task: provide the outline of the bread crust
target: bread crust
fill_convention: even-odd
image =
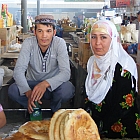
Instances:
[[[54,126],[54,139],[57,140],[62,140],[60,137],[61,133],[63,133],[63,131],[61,132],[62,127],[60,127],[61,121],[64,120],[62,119],[66,117],[65,116],[69,113],[73,111],[71,110],[67,110],[63,112],[58,116]]]
[[[54,126],[57,119],[59,115],[65,111],[67,110],[65,109],[61,109],[56,112],[54,114],[51,119],[50,123],[49,132],[49,136],[50,140],[54,140]]]
[[[79,110],[74,110],[73,112],[68,114],[65,119],[64,128],[64,134],[65,140],[100,140],[100,135],[99,137],[98,129],[94,121],[91,117],[86,111],[82,109],[77,109]]]
[[[49,120],[43,120],[41,121],[30,121],[19,127],[19,132],[20,132],[25,135],[31,138],[36,139],[45,140],[49,140],[48,134],[50,122]]]
[[[8,137],[3,140],[36,140],[34,139],[33,139],[19,132],[17,132]]]

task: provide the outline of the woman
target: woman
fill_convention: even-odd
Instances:
[[[111,21],[105,20],[99,20],[92,26],[91,33],[91,38],[90,42],[92,51],[94,55],[89,58],[87,65],[87,71],[88,73],[85,84],[87,97],[86,102],[86,110],[90,113],[92,117],[95,121],[99,129],[100,133],[106,137],[111,138],[121,138],[126,137],[131,138],[135,138],[139,137],[140,129],[140,118],[136,104],[137,86],[137,68],[135,63],[131,57],[126,53],[121,44],[119,38],[115,25]]]

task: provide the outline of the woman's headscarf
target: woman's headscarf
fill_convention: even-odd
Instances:
[[[97,104],[101,103],[102,101],[105,97],[109,90],[112,85],[115,69],[116,64],[119,63],[122,67],[123,70],[122,71],[121,75],[123,75],[124,70],[126,70],[130,72],[132,76],[134,76],[136,80],[136,85],[137,83],[138,76],[137,73],[137,68],[135,63],[131,56],[124,50],[120,42],[119,35],[115,26],[111,21],[105,20],[99,20],[92,26],[91,33],[95,31],[99,31],[109,35],[112,38],[108,52],[103,56],[98,56],[94,55],[89,58],[87,65],[87,71],[88,73],[85,84],[86,89],[86,93],[88,97],[89,100]],[[132,81],[132,87],[134,87],[133,80]],[[137,89],[137,84],[136,87]]]

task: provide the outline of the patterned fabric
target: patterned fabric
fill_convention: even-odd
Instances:
[[[35,17],[35,24],[44,23],[48,23],[55,24],[55,21],[53,16],[52,15],[42,14],[44,15],[39,15]]]
[[[122,69],[121,64],[117,63],[115,70],[112,86],[108,92],[105,98],[100,104],[96,104],[90,101],[86,98],[85,103],[85,110],[90,113],[90,114],[95,121],[99,129],[101,135],[103,135],[107,138],[121,138],[125,137],[130,138],[138,138],[140,135],[140,115],[137,108],[136,101],[136,94],[137,96],[136,87],[136,81],[134,77],[132,77],[129,71]],[[132,87],[132,81],[134,85],[133,89]]]
[[[36,24],[41,23],[50,23],[54,24],[55,22],[55,20],[51,19],[47,19],[41,18],[43,19],[39,19],[35,20],[35,22]]]
[[[101,32],[107,34],[112,38],[112,29],[111,28],[106,22],[102,23],[99,22],[99,23],[93,25],[91,31],[92,33],[97,32]]]

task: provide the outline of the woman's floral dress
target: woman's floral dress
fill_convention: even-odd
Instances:
[[[108,138],[121,138],[125,137],[130,138],[136,138],[140,137],[140,115],[139,115],[136,103],[136,98],[137,94],[136,89],[136,80],[131,75],[128,71],[122,69],[121,65],[117,63],[113,81],[113,84],[105,98],[100,104],[95,104],[91,102],[86,98],[85,103],[85,110],[90,113],[92,117],[96,123],[98,127],[100,134],[103,135]],[[133,83],[134,84],[134,88],[132,88]],[[123,75],[121,75],[122,71],[123,70]]]

